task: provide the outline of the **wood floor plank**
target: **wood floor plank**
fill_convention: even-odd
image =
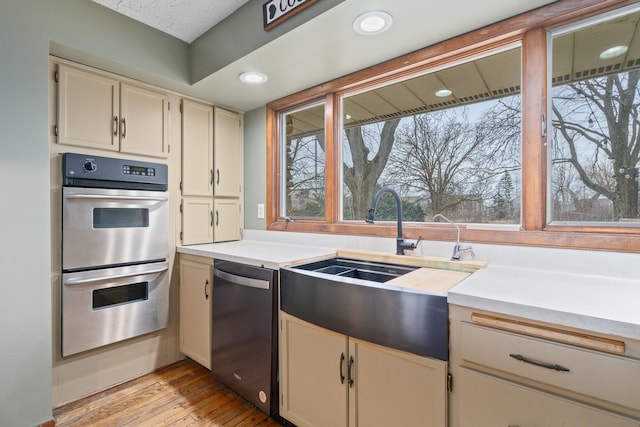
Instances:
[[[154,372],[115,386],[97,393],[54,409],[53,412],[57,427],[66,423],[73,425],[73,421],[80,417],[84,417],[90,412],[100,408],[106,404],[117,400],[123,397],[137,392],[162,379],[170,380],[178,376],[188,375],[198,371],[198,366],[192,362],[184,361],[180,361],[175,364],[161,368]]]
[[[80,426],[164,426],[185,427],[189,426],[268,427],[282,426],[279,422],[269,417],[216,380],[209,371],[192,361],[187,359],[130,381],[54,409],[54,416],[57,427]]]

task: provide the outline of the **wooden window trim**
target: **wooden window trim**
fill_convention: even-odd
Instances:
[[[549,28],[569,23],[637,2],[628,0],[562,0],[455,38],[391,60],[272,102],[267,107],[267,226],[268,230],[364,235],[386,237],[396,237],[395,223],[371,224],[339,220],[340,197],[339,150],[337,143],[340,139],[338,102],[341,94],[374,86],[412,74],[476,56],[521,42],[523,55],[522,108],[522,153],[523,159],[522,222],[519,230],[484,225],[481,229],[462,226],[461,239],[468,242],[630,252],[640,252],[640,229],[632,227],[584,226],[546,224],[546,141],[542,134],[542,115],[546,116],[547,102],[546,73],[539,72],[546,69],[547,32]],[[297,219],[292,223],[278,217],[280,190],[279,130],[278,115],[280,111],[292,109],[321,99],[325,100],[327,139],[326,150],[326,218],[322,220]],[[406,222],[404,226],[404,238],[452,241],[456,231],[445,224],[416,223]]]

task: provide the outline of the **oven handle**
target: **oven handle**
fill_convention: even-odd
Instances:
[[[252,287],[262,289],[269,289],[270,285],[270,281],[240,276],[217,269],[214,269],[214,276],[233,284],[244,286]],[[214,287],[215,285],[215,279],[214,281]]]
[[[102,199],[125,200],[132,200],[153,201],[164,202],[169,200],[169,197],[149,196],[137,196],[115,195],[102,195],[80,194],[75,194],[71,195],[66,195],[65,198],[68,199]]]
[[[69,279],[63,283],[66,285],[75,285],[91,283],[100,282],[110,280],[118,279],[135,276],[143,275],[147,275],[157,273],[161,273],[168,270],[167,266],[159,268],[150,270],[140,271],[128,273],[107,275],[98,277],[94,277],[85,279]]]

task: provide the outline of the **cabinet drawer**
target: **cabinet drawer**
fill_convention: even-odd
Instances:
[[[471,370],[461,368],[459,380],[461,399],[460,425],[480,427],[509,426],[581,427],[636,427],[640,426],[638,422],[609,413],[584,405],[525,387]]]
[[[568,390],[597,398],[640,411],[640,362],[630,359],[578,348],[479,326],[463,323],[461,327],[461,356],[464,362],[470,362]]]

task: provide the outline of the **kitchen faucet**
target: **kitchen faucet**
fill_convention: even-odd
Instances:
[[[396,203],[397,228],[396,251],[396,255],[404,255],[404,250],[415,250],[422,239],[421,235],[415,243],[405,242],[403,238],[402,225],[402,204],[398,193],[394,190],[388,187],[383,187],[375,193],[372,203],[365,221],[368,223],[373,223],[374,221],[375,210],[378,202],[378,200],[382,193],[387,192],[391,193],[395,199]]]
[[[455,227],[457,231],[457,235],[456,242],[451,259],[453,261],[460,261],[462,254],[469,253],[473,259],[475,255],[471,246],[460,246],[460,229],[458,225],[441,214],[436,214],[432,219],[434,222],[437,218],[441,218]]]

